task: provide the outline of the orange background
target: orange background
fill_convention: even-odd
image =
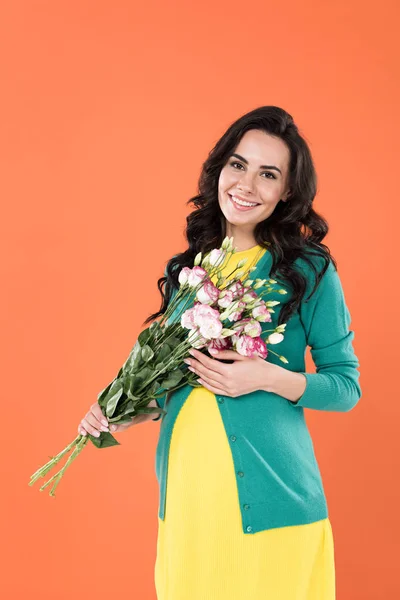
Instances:
[[[362,399],[349,414],[305,410],[326,490],[335,543],[338,600],[392,599],[400,595],[397,564],[400,538],[398,335],[398,253],[393,242],[398,234],[399,16],[395,1],[286,2],[281,7],[259,0],[252,2],[165,2],[93,1],[10,0],[1,2],[0,49],[2,92],[0,97],[2,214],[1,263],[3,287],[1,312],[3,384],[1,530],[2,596],[8,600],[32,598],[64,600],[79,596],[155,599],[153,574],[156,554],[158,494],[154,463],[160,423],[146,423],[119,434],[120,446],[101,451],[90,445],[68,471],[54,498],[28,485],[30,474],[75,437],[79,421],[128,356],[146,317],[160,306],[156,282],[170,256],[184,249],[186,201],[197,192],[197,179],[208,152],[233,119],[264,103],[282,106],[292,114],[311,147],[320,180],[315,207],[329,222],[330,232],[324,241],[335,255],[352,319],[355,350],[361,364]],[[308,351],[308,370],[314,371]]]

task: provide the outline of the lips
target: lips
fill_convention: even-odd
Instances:
[[[253,200],[247,200],[247,198],[243,198],[237,194],[230,194],[228,191],[228,195],[231,199],[233,195],[234,196],[239,200],[241,200],[243,202],[251,202],[252,204],[256,204],[257,206],[261,203],[257,202],[254,203]]]
[[[241,210],[249,210],[259,205],[259,203],[252,203],[252,205],[251,206],[247,206],[236,203],[232,197],[232,194],[228,193],[227,193],[230,199],[230,200],[235,208]],[[239,200],[243,200],[245,202],[250,202],[250,201],[243,199],[239,196],[236,196],[236,194],[233,195],[239,199]]]
[[[232,199],[232,196],[234,196],[240,200],[244,202],[251,202],[253,205],[254,201],[249,200],[240,196],[241,195],[235,194],[228,193],[228,194]],[[255,203],[256,204],[258,205],[260,203]]]

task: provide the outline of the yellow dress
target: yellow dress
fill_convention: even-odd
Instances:
[[[158,600],[335,600],[335,572],[333,535],[329,518],[308,524],[269,529],[250,535],[243,534],[235,474],[231,451],[214,393],[203,386],[191,391],[176,420],[172,434],[168,462],[165,520],[158,518],[157,556],[155,566],[155,584]],[[238,253],[230,257],[229,272],[239,259],[249,258],[245,268],[258,256],[259,245]]]

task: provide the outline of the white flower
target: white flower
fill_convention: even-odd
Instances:
[[[187,282],[191,269],[188,267],[183,267],[180,272],[178,278],[180,284],[183,285]]]
[[[207,339],[218,338],[223,328],[222,322],[218,319],[212,318],[207,318],[205,317],[200,327],[200,332],[203,337]]]
[[[284,336],[280,333],[273,333],[268,336],[268,342],[272,344],[276,344],[280,342],[284,339]]]
[[[199,348],[206,346],[207,341],[205,338],[200,335],[199,336],[199,331],[197,329],[193,329],[189,332],[188,336],[188,340],[192,347]]]
[[[209,262],[214,267],[217,263],[219,267],[220,266],[222,265],[225,259],[226,253],[223,249],[220,249],[216,248],[211,251],[208,258]]]

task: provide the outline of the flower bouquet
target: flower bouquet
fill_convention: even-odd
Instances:
[[[271,322],[271,313],[278,301],[265,301],[261,298],[264,292],[258,295],[255,290],[265,285],[265,294],[270,293],[277,282],[272,279],[248,279],[248,272],[240,270],[248,260],[243,258],[228,277],[221,276],[225,261],[237,250],[232,246],[233,238],[226,237],[220,248],[213,249],[203,257],[201,252],[196,255],[193,268],[183,267],[179,274],[179,289],[174,291],[165,313],[140,333],[136,342],[127,359],[116,376],[98,396],[98,402],[103,414],[109,422],[119,424],[131,422],[134,416],[143,413],[167,413],[163,408],[147,405],[152,401],[187,384],[198,387],[195,374],[188,369],[184,359],[188,357],[191,347],[217,350],[232,349],[245,356],[258,355],[265,359],[268,353],[267,344],[275,344],[282,341],[286,324],[282,324],[273,329],[262,332],[260,322]],[[110,432],[101,432],[99,438],[90,434],[78,436],[58,454],[31,475],[30,486],[43,477],[72,450],[64,466],[41,487],[40,492],[51,484],[50,496],[55,496],[55,489],[71,462],[77,458],[89,440],[98,448],[104,448],[120,444]],[[287,363],[287,358],[277,354],[280,360]],[[268,333],[267,340],[262,339],[261,333]],[[286,294],[286,290],[280,288],[277,293]],[[216,276],[216,284],[210,279]]]

